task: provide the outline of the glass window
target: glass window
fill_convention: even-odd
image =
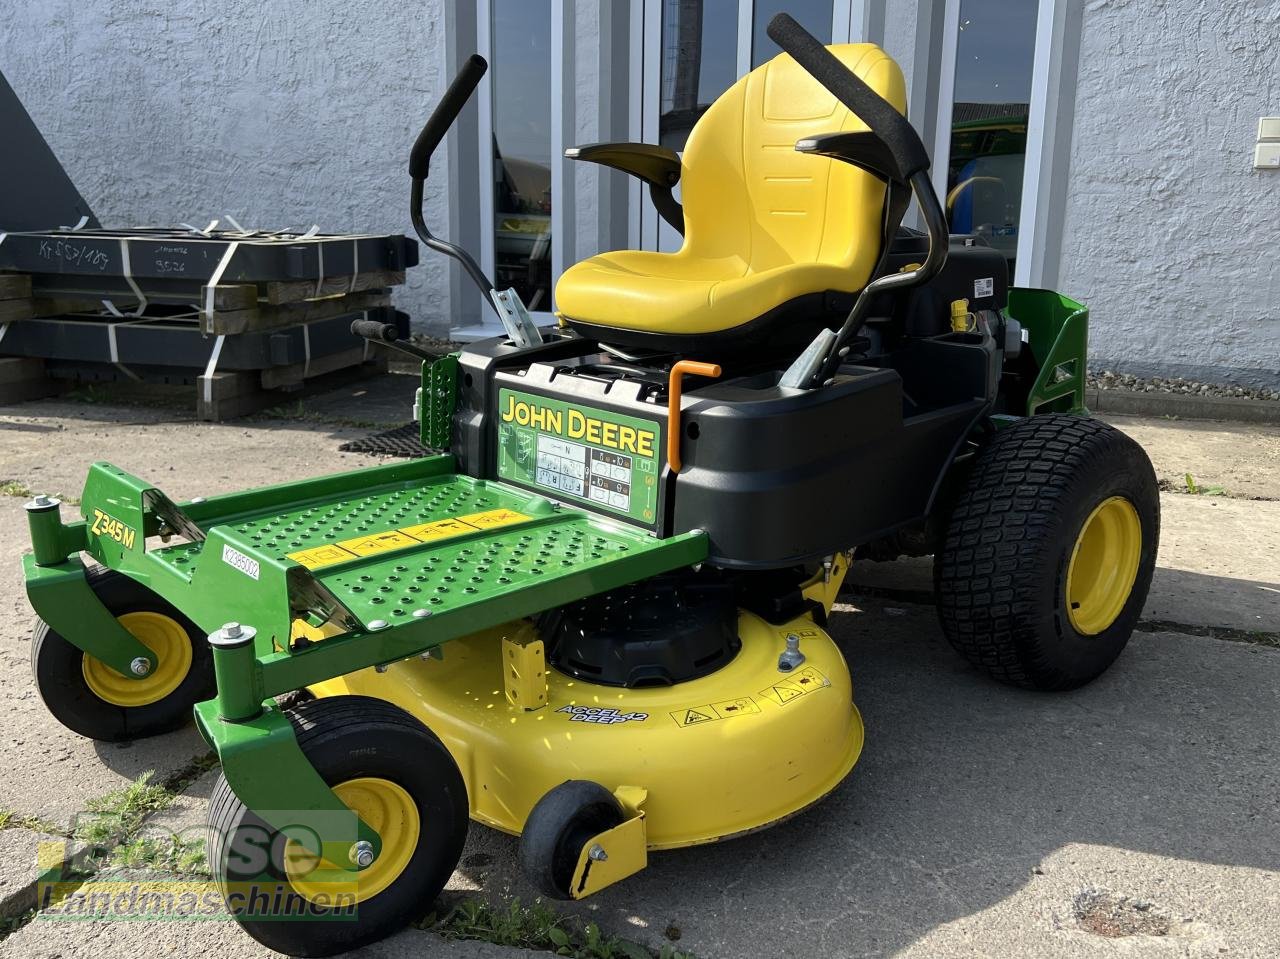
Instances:
[[[832,42],[833,0],[755,0],[752,40],[752,67],[759,66],[779,53],[780,49],[767,34],[767,26],[771,19],[780,12],[787,12],[802,26],[826,45]]]
[[[736,80],[738,0],[662,0],[662,49],[660,99],[659,140],[662,145],[677,151],[682,150],[694,125],[714,100]]]
[[[981,234],[1014,265],[1018,237],[1037,18],[1037,0],[962,0],[960,5],[946,206],[952,232]]]
[[[495,284],[499,290],[514,287],[531,311],[551,309],[551,162],[551,0],[492,0],[492,117],[494,142]]]

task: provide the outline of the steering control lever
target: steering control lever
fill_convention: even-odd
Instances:
[[[432,156],[487,71],[488,65],[483,57],[473,53],[463,65],[419,134],[411,151],[409,165],[411,180],[411,219],[417,235],[427,247],[457,260],[469,277],[481,291],[485,300],[498,316],[511,341],[519,346],[532,346],[544,341],[515,290],[498,291],[477,262],[466,250],[431,233],[425,222],[423,211],[424,185]]]
[[[395,325],[371,320],[355,320],[351,326],[351,332],[355,335],[380,344],[385,345],[421,359],[436,360],[436,356],[408,342],[399,340],[399,331]]]

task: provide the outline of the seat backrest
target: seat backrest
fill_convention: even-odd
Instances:
[[[729,271],[755,273],[800,263],[822,263],[848,270],[850,292],[865,284],[880,252],[885,185],[874,176],[846,163],[794,151],[795,141],[810,135],[868,128],[787,54],[781,54],[741,78],[708,109],[691,132],[683,157],[682,187],[686,232],[681,255],[707,260],[725,260]],[[884,99],[905,115],[905,84],[899,66],[875,44],[841,44],[828,48]]]

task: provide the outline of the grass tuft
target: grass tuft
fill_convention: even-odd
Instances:
[[[24,482],[12,479],[0,480],[0,496],[7,496],[21,498],[28,498],[35,495],[35,491]],[[77,497],[72,497],[61,494],[53,494],[66,505],[78,505],[81,500]]]
[[[482,941],[504,946],[547,951],[569,959],[655,959],[693,959],[692,955],[664,945],[658,954],[637,943],[604,934],[594,922],[582,924],[573,919],[558,915],[539,899],[526,907],[517,897],[500,906],[474,899],[463,900],[442,917],[432,914],[422,921],[420,928],[430,929],[449,939]]]
[[[31,909],[17,915],[0,917],[0,941],[2,941],[34,919],[36,915],[36,909]]]
[[[7,480],[0,480],[0,495],[26,498],[34,495],[34,491],[24,483],[18,480],[9,479]]]
[[[1184,475],[1185,491],[1190,494],[1196,495],[1217,496],[1226,496],[1230,495],[1224,487],[1218,485],[1204,486],[1198,485],[1192,474],[1188,472]]]
[[[90,815],[79,817],[73,833],[73,837],[91,846],[112,846],[127,840],[138,830],[149,813],[166,808],[174,801],[175,795],[168,787],[151,782],[154,771],[148,771],[133,782],[122,788],[89,800],[85,805]]]
[[[65,835],[65,830],[54,823],[37,816],[19,813],[12,810],[0,808],[0,830],[12,828],[20,828],[52,835]]]
[[[175,835],[135,837],[117,846],[112,855],[111,866],[134,869],[146,868],[169,874],[206,877],[210,875],[206,859],[204,839],[185,839]]]

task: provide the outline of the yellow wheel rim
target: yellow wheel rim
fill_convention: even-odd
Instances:
[[[410,794],[398,784],[382,778],[365,777],[345,781],[332,788],[337,797],[378,833],[382,843],[381,854],[368,868],[346,875],[355,877],[354,895],[357,903],[367,901],[382,892],[398,878],[414,855],[419,841],[421,824],[417,806]],[[291,839],[284,849],[285,872],[294,890],[310,901],[334,903],[335,893],[343,894],[353,891],[329,870],[330,865],[310,854]]]
[[[173,618],[157,612],[131,612],[117,617],[118,621],[157,657],[157,666],[150,675],[136,679],[128,678],[86,653],[82,660],[82,672],[87,685],[100,700],[121,707],[138,707],[157,702],[172,693],[188,675],[192,661],[192,646],[186,630]]]
[[[1097,635],[1112,625],[1121,612],[1131,593],[1139,566],[1142,544],[1142,525],[1136,509],[1129,500],[1121,496],[1113,496],[1100,503],[1084,522],[1072,552],[1067,575],[1067,609],[1070,622],[1076,631],[1083,635]]]

